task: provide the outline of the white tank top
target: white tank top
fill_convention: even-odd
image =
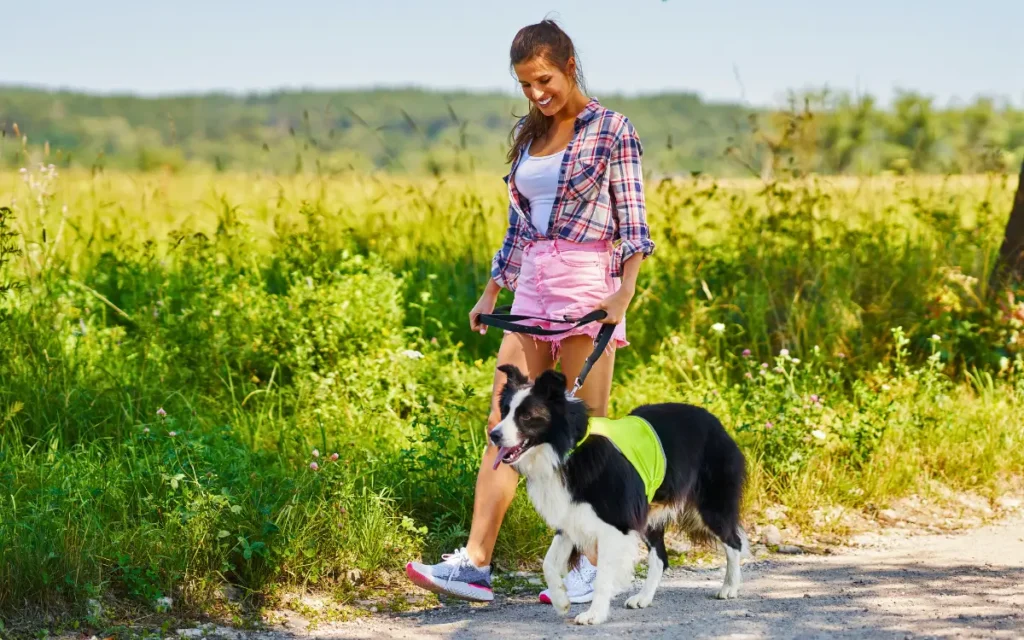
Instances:
[[[548,155],[534,157],[530,155],[528,145],[524,149],[524,158],[517,168],[515,179],[515,185],[518,190],[529,202],[531,222],[539,233],[546,236],[550,222],[555,198],[557,193],[559,177],[564,150]]]

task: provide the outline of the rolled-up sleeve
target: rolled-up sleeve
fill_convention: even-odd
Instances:
[[[609,165],[610,179],[610,190],[613,208],[618,224],[621,241],[616,250],[617,258],[613,271],[613,276],[621,276],[623,264],[636,253],[641,253],[645,258],[653,253],[655,245],[651,238],[647,221],[641,160],[643,152],[642,145],[631,123],[627,120],[613,147]]]
[[[521,265],[523,242],[523,235],[520,228],[520,217],[510,205],[508,219],[508,227],[501,247],[495,255],[492,261],[491,274],[492,279],[500,286],[511,291],[515,290]]]

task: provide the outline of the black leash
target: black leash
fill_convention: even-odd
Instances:
[[[512,332],[534,335],[557,335],[566,333],[576,328],[605,318],[608,314],[603,310],[595,310],[577,319],[566,317],[556,319],[514,314],[508,313],[512,308],[507,306],[496,309],[494,313],[477,315],[478,320],[483,324]],[[611,340],[616,325],[604,324],[600,330],[595,342],[595,348],[585,362],[575,382],[570,395],[575,396],[576,392],[580,389],[593,366],[600,357]],[[518,324],[525,320],[539,320],[547,322],[573,325],[564,329],[549,329],[528,325]]]

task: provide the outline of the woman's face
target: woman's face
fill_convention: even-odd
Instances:
[[[571,79],[575,68],[575,61],[570,59],[564,71],[547,60],[546,57],[538,55],[514,66],[514,70],[523,90],[524,95],[546,116],[553,116],[565,107],[574,90],[574,84]]]

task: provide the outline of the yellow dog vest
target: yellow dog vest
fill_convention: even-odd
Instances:
[[[587,431],[581,443],[592,434],[604,436],[623,454],[641,476],[645,486],[645,492],[649,503],[653,501],[654,494],[663,481],[666,473],[666,459],[663,447],[653,427],[645,420],[637,416],[628,416],[618,419],[611,419],[600,417],[590,418]]]

